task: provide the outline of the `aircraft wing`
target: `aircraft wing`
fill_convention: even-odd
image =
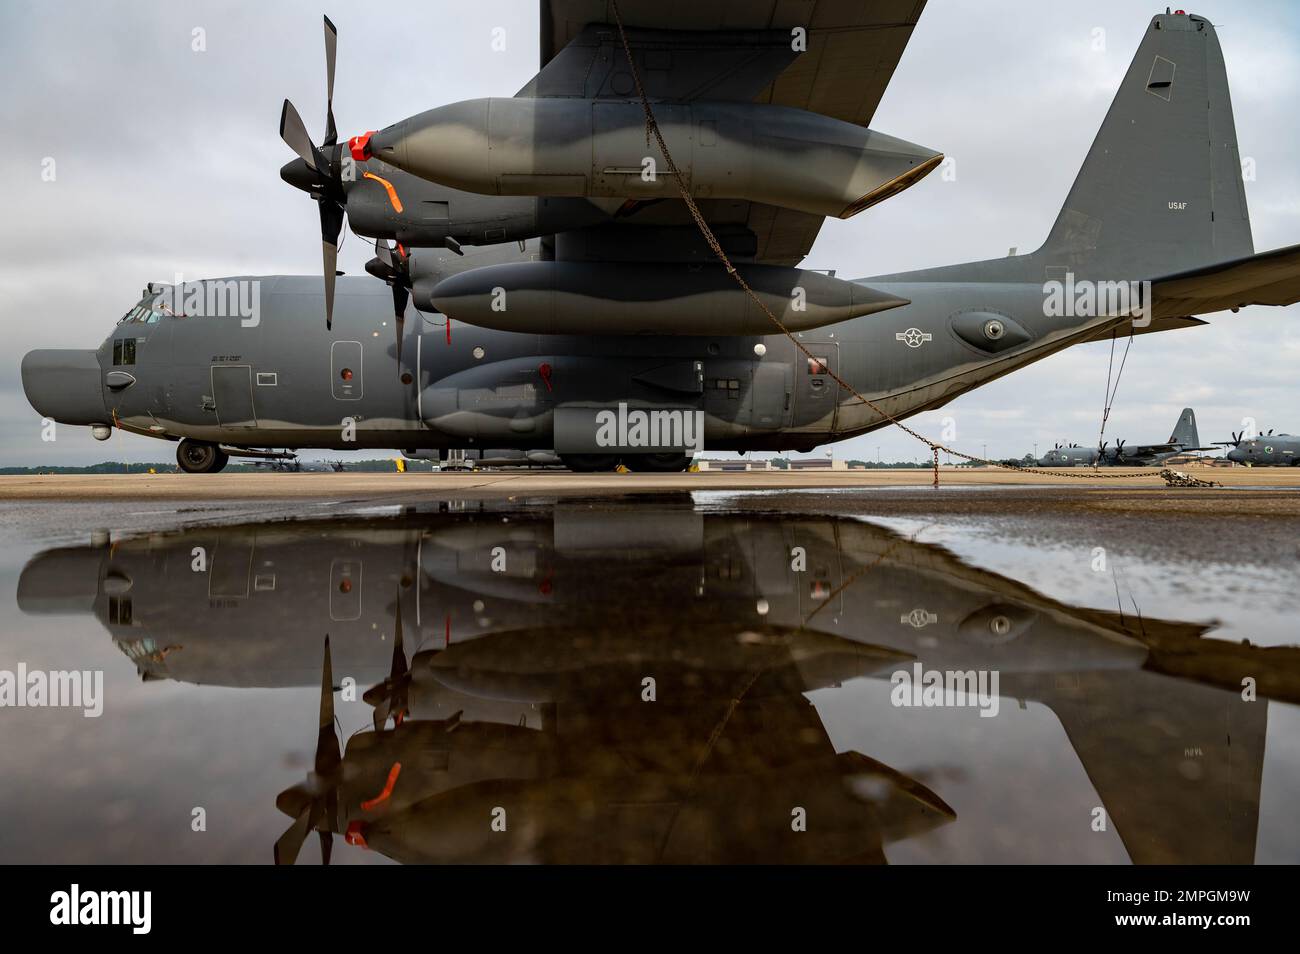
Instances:
[[[695,99],[755,101],[800,108],[864,126],[869,124],[925,6],[925,0],[804,0],[795,4],[781,0],[620,0],[619,11],[648,96],[657,100],[685,102]],[[628,98],[632,91],[616,29],[613,9],[608,0],[540,0],[541,70],[519,95]],[[736,223],[750,230],[758,241],[755,262],[796,266],[809,252],[824,220],[821,216],[749,202],[700,203],[711,225]],[[678,225],[690,225],[687,211],[675,202],[656,210],[656,224],[671,216]],[[792,29],[806,29],[806,52],[792,50]]]
[[[1203,314],[1250,305],[1284,306],[1300,301],[1300,244],[1155,279],[1151,284],[1155,317]]]

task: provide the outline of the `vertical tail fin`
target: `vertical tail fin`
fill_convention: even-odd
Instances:
[[[1179,417],[1170,436],[1168,443],[1190,448],[1200,446],[1198,432],[1194,412],[1192,408],[1184,408]]]
[[[1253,254],[1253,245],[1225,66],[1213,25],[1203,18],[1179,13],[1154,16],[1045,245],[1037,252],[1050,280],[1071,272],[1080,277],[1152,277]]]

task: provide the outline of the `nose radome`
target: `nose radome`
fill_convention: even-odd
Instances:
[[[108,550],[89,547],[50,549],[30,559],[19,576],[17,592],[17,605],[24,614],[74,614],[92,612],[100,591],[101,566],[106,560]]]
[[[104,399],[102,370],[95,351],[57,349],[29,351],[21,362],[21,375],[25,393],[30,404],[41,415],[61,423],[73,425],[109,424],[110,418]]]

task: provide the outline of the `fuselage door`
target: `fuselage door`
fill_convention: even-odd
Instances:
[[[797,353],[798,362],[795,369],[793,431],[833,431],[840,398],[840,389],[833,376],[840,374],[839,347],[837,342],[800,340],[813,357],[807,358],[801,352]]]
[[[334,398],[341,400],[360,400],[363,396],[363,361],[362,344],[358,341],[335,341],[331,349],[332,391]]]
[[[362,561],[358,559],[336,559],[331,563],[329,600],[330,618],[333,622],[357,620],[361,614]]]
[[[791,419],[792,394],[791,389],[791,368],[789,364],[772,361],[760,361],[755,364],[750,393],[750,426],[762,430],[773,430],[786,427]]]
[[[211,370],[211,381],[218,422],[222,427],[256,427],[257,423],[253,401],[251,365],[212,365]]]

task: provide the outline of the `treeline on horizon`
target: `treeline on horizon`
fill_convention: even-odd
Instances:
[[[178,466],[173,462],[156,462],[130,463],[106,461],[94,464],[78,466],[50,465],[23,467],[0,467],[0,475],[85,474],[148,474],[151,469],[156,473],[180,473]],[[345,472],[395,472],[397,468],[393,458],[344,462]],[[232,462],[222,471],[226,473],[277,472],[266,466],[256,466],[249,462]],[[406,471],[431,471],[431,462],[406,460]],[[317,466],[323,462],[305,461],[302,463]]]

